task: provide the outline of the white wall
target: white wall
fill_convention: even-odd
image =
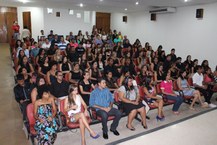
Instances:
[[[53,30],[55,34],[59,34],[68,35],[71,30],[73,33],[73,34],[77,35],[78,31],[78,30],[82,30],[83,35],[87,30],[90,33],[92,30],[92,26],[95,25],[95,20],[96,14],[94,11],[90,11],[90,21],[89,23],[85,23],[84,20],[84,11],[82,11],[74,10],[74,15],[69,15],[68,9],[53,9],[53,14],[49,14],[47,13],[47,9],[44,9],[44,26],[45,34],[47,34],[51,31],[49,30]],[[76,15],[76,13],[81,13],[81,18],[77,18]],[[60,17],[56,17],[56,12],[60,12]]]
[[[45,31],[45,35],[49,34],[50,30],[53,30],[55,34],[59,34],[68,35],[70,31],[77,35],[78,31],[78,30],[82,30],[83,34],[87,31],[91,32],[92,30],[92,26],[95,25],[96,17],[96,12],[94,11],[90,11],[90,22],[86,23],[85,21],[84,23],[84,11],[82,11],[74,10],[74,15],[69,15],[68,13],[68,9],[53,9],[53,14],[49,14],[47,13],[47,9],[43,8],[35,7],[17,7],[18,18],[18,22],[20,26],[22,33],[23,25],[23,19],[22,12],[26,12],[30,11],[31,13],[32,34],[32,36],[36,41],[38,36],[40,35],[40,30],[44,30]],[[81,18],[77,18],[75,13],[81,13]],[[60,12],[61,17],[56,17],[56,12]]]
[[[136,38],[139,38],[143,45],[145,42],[149,42],[153,47],[154,50],[156,50],[157,46],[161,44],[168,54],[171,48],[175,48],[177,54],[185,60],[188,54],[192,55],[192,59],[198,58],[200,63],[203,59],[208,59],[211,66],[213,70],[217,64],[216,58],[217,50],[217,40],[216,42],[217,34],[217,26],[216,28],[217,20],[217,3],[203,5],[184,7],[178,8],[176,13],[168,14],[157,14],[157,21],[150,21],[150,15],[148,12],[130,13],[126,14],[116,13],[112,13],[111,18],[111,28],[122,32],[122,34],[127,34],[133,44]],[[204,15],[203,19],[196,19],[196,8],[204,8]],[[128,22],[126,23],[122,22],[122,16],[128,15]]]
[[[43,8],[33,7],[17,7],[18,20],[18,24],[19,24],[21,29],[20,29],[21,31],[19,32],[22,32],[23,26],[23,17],[22,13],[25,12],[31,12],[31,21],[32,33],[32,37],[36,40],[37,40],[37,36],[40,34],[40,30],[43,29],[44,29],[44,19]]]

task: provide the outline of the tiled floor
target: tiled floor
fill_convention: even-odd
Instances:
[[[217,143],[216,130],[217,132],[217,122],[216,124],[217,116],[217,111],[216,109],[212,111],[185,121],[168,127],[158,131],[156,131],[152,133],[144,135],[139,137],[119,144],[120,145],[128,145],[132,144],[141,145],[147,144],[148,145],[216,145]]]
[[[0,127],[0,144],[3,145],[29,145],[29,143],[25,136],[24,131],[21,129],[23,128],[22,124],[22,120],[19,108],[14,98],[13,92],[14,82],[14,77],[12,69],[10,56],[9,45],[0,43],[0,122],[1,120]]]
[[[156,113],[156,109],[149,112],[151,119],[146,122],[149,128],[148,130],[144,130],[141,126],[140,122],[134,120],[133,124],[135,125],[136,131],[132,132],[125,127],[126,123],[126,117],[122,118],[118,127],[118,131],[120,132],[120,136],[115,136],[109,131],[109,139],[105,140],[101,137],[96,140],[91,139],[88,132],[86,132],[86,137],[87,145],[94,145],[115,144],[120,143],[125,145],[129,145],[135,143],[138,145],[142,144],[153,145],[177,145],[181,144],[192,145],[217,145],[217,139],[212,138],[216,136],[217,125],[216,121],[217,117],[217,111],[212,111],[199,116],[196,115],[205,112],[212,110],[210,109],[203,109],[198,106],[196,106],[197,111],[193,111],[188,109],[188,105],[183,103],[180,109],[182,114],[178,116],[172,114],[171,110],[172,106],[167,106],[164,108],[166,119],[164,122],[157,122],[155,119]],[[0,44],[0,69],[1,67],[0,76],[0,121],[1,119],[0,128],[0,145],[30,145],[29,141],[26,138],[23,130],[22,129],[22,118],[17,104],[14,98],[13,92],[14,82],[14,75],[12,70],[10,57],[9,46],[6,44]],[[55,145],[80,145],[80,134],[79,129],[65,132],[58,133],[58,136]],[[101,124],[95,124],[90,126],[102,136]],[[178,121],[178,122],[180,123],[169,127],[167,125]],[[163,128],[163,129],[155,131],[156,129]],[[199,142],[194,142],[196,138]],[[197,116],[197,117],[190,119],[193,116]],[[107,124],[111,125],[111,121]],[[184,121],[187,117],[188,120]],[[183,140],[190,139],[187,141]],[[180,122],[180,120],[185,122]]]

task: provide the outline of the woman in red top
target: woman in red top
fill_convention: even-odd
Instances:
[[[16,40],[18,40],[20,37],[20,32],[19,34],[20,27],[17,22],[18,21],[14,21],[14,23],[12,27],[13,32],[14,30],[14,34],[13,38]]]

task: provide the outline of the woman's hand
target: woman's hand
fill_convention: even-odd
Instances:
[[[52,117],[49,116],[48,119],[48,121],[52,121],[53,120]]]
[[[74,110],[78,108],[78,105],[72,105],[70,109]]]
[[[85,109],[84,114],[85,116],[89,116],[87,109],[86,111]]]

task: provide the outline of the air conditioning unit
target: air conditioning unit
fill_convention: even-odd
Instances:
[[[172,7],[163,7],[165,8],[161,8],[150,10],[149,13],[161,14],[162,13],[172,13],[176,12],[176,8]]]

